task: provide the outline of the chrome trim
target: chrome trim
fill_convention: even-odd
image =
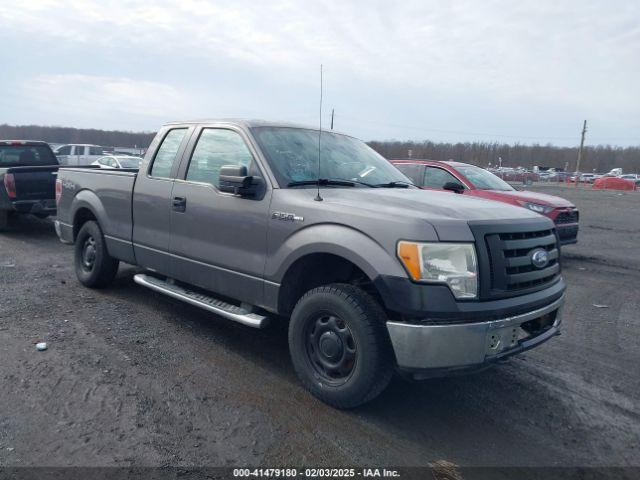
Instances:
[[[135,274],[134,281],[138,284],[164,294],[168,296],[185,302],[242,324],[255,328],[263,328],[268,321],[268,317],[254,313],[248,312],[242,314],[231,312],[218,306],[212,305],[189,294],[187,290],[177,285],[171,285],[155,277],[143,274]],[[226,303],[218,300],[211,296],[210,299],[222,304]],[[198,296],[205,297],[203,294]]]
[[[399,367],[413,369],[450,368],[476,365],[534,347],[544,342],[559,331],[561,320],[561,312],[565,299],[564,293],[561,298],[544,307],[522,314],[493,321],[461,324],[430,325],[420,324],[409,324],[400,322],[388,321],[387,327]],[[518,330],[521,324],[557,310],[556,321],[549,330],[535,337],[519,341]]]

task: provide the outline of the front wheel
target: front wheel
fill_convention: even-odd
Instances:
[[[289,347],[294,367],[303,385],[314,395],[326,403],[338,408],[352,408],[368,402],[381,393],[388,384],[393,374],[394,358],[385,324],[386,316],[379,304],[367,293],[361,289],[347,284],[331,284],[310,290],[298,302],[293,311],[289,328]]]
[[[75,243],[75,269],[78,280],[85,286],[91,288],[102,288],[111,283],[117,273],[119,261],[110,256],[107,250],[103,234],[98,224],[93,221],[88,221],[83,225],[78,234]]]

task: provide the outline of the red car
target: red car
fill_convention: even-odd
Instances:
[[[534,192],[517,190],[492,173],[478,166],[452,161],[411,160],[389,160],[418,186],[425,189],[450,190],[454,192],[502,202],[524,207],[553,219],[562,245],[577,243],[579,215],[577,208],[570,202],[560,197]]]

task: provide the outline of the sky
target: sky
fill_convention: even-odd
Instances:
[[[335,129],[368,140],[493,141],[511,143],[577,145],[583,120],[588,120],[587,144],[640,145],[640,2],[632,0],[442,1],[419,0],[263,1],[256,0],[80,1],[29,0],[21,2],[0,0],[0,123],[51,125],[152,132],[164,123],[177,120],[229,117],[281,120],[313,125],[319,124],[320,68],[323,64],[323,126],[329,127],[331,111],[335,109]]]

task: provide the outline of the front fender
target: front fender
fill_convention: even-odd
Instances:
[[[372,281],[380,275],[397,276],[407,277],[394,252],[389,252],[373,239],[360,231],[350,227],[338,224],[316,224],[295,232],[283,242],[279,244],[277,249],[268,255],[265,271],[265,278],[269,281],[280,284],[292,264],[299,259],[310,254],[324,253],[336,255],[350,261],[363,271]]]

